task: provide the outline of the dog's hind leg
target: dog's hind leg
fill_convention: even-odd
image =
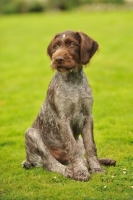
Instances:
[[[42,167],[43,165],[42,158],[41,160],[41,155],[39,153],[38,147],[39,149],[38,143],[40,139],[40,137],[38,133],[38,130],[33,128],[28,128],[30,129],[27,129],[25,136],[25,142],[26,156],[26,160],[22,163],[22,167],[28,169],[32,167]]]
[[[47,147],[44,143],[42,139],[38,129],[33,128],[29,128],[26,132],[25,138],[25,142],[26,146],[25,145],[26,151],[26,162],[25,160],[22,164],[23,168],[27,168],[26,169],[33,167],[39,167],[44,166],[48,171],[57,172],[63,175],[64,176],[73,178],[72,177],[73,175],[71,170],[67,168],[67,167],[63,165],[54,158],[49,151]]]

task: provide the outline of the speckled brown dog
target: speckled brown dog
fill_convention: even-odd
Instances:
[[[37,167],[44,166],[47,170],[59,173],[67,177],[77,180],[86,181],[90,179],[89,168],[93,173],[98,172],[105,172],[101,167],[101,164],[111,165],[115,165],[115,161],[110,159],[104,159],[98,160],[96,150],[93,134],[92,105],[93,101],[92,92],[85,75],[83,71],[83,65],[87,64],[98,48],[98,43],[94,40],[82,32],[65,31],[65,32],[56,35],[50,43],[47,50],[49,57],[50,55],[52,68],[57,70],[57,71],[49,86],[46,99],[38,115],[31,128],[26,131],[25,141],[26,145],[26,159],[23,163],[23,168]],[[78,137],[81,133],[82,138]],[[85,153],[87,157],[83,157]]]

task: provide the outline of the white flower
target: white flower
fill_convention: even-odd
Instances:
[[[126,174],[127,172],[126,168],[123,168],[123,174]]]

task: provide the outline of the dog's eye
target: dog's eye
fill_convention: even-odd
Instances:
[[[69,41],[69,46],[72,47],[74,47],[76,44],[75,43],[71,41],[70,43]]]
[[[74,47],[76,45],[73,41],[67,40],[66,43],[67,46],[70,47]]]
[[[59,48],[59,44],[54,44],[53,47],[55,49]]]
[[[71,47],[75,46],[75,44],[76,43],[72,42],[70,44]]]

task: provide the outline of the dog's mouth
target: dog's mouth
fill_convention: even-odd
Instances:
[[[51,66],[53,70],[56,70],[60,72],[71,72],[77,67],[75,66],[65,66],[59,65],[55,66],[57,65],[53,65]]]
[[[57,71],[63,72],[66,71],[71,71],[69,72],[74,71],[72,70],[76,67],[72,66],[65,66],[67,67],[62,66],[58,66],[56,67]]]

